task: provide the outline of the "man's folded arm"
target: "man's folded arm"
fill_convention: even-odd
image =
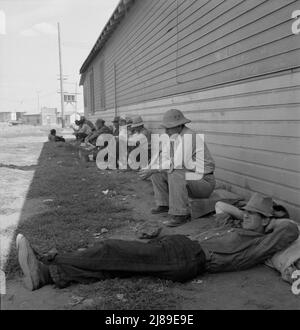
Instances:
[[[263,262],[267,259],[273,256],[275,253],[284,249],[291,245],[299,236],[299,230],[297,225],[293,221],[285,219],[284,220],[274,220],[279,222],[274,226],[274,230],[260,238],[256,238],[256,244],[253,244],[253,246],[245,250],[236,260],[237,264],[237,268],[242,269],[250,268],[255,265]]]

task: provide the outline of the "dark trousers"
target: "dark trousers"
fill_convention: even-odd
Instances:
[[[145,243],[136,241],[108,240],[99,243],[93,247],[81,252],[77,252],[63,255],[57,255],[47,262],[50,266],[50,273],[53,280],[59,287],[64,287],[72,282],[83,283],[88,283],[116,277],[121,278],[136,276],[152,276],[174,281],[184,282],[193,279],[199,274],[203,273],[205,269],[205,255],[199,243],[193,241],[182,235],[167,236]]]
[[[77,140],[84,141],[84,140],[88,135],[84,133],[76,133],[75,135]]]
[[[64,138],[59,136],[55,136],[55,142],[65,142],[65,139]]]

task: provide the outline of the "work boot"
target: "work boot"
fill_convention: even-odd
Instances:
[[[168,227],[176,227],[184,224],[190,221],[191,219],[191,218],[190,214],[186,215],[173,215],[171,219],[171,220],[164,222],[164,224]]]
[[[156,214],[167,213],[169,211],[169,207],[167,206],[158,206],[158,207],[151,210],[151,214]]]
[[[27,288],[32,291],[37,289],[47,284],[53,283],[49,272],[49,268],[38,260],[35,253],[31,247],[28,241],[22,234],[18,234],[16,240],[16,245],[19,264],[23,272],[24,276],[24,281]]]

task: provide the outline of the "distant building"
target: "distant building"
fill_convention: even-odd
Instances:
[[[65,124],[67,128],[75,123],[75,120],[79,120],[81,118],[79,117],[84,115],[83,111],[68,111],[64,113]],[[62,122],[61,114],[60,111],[57,116],[57,122],[60,126]]]
[[[57,112],[57,108],[54,108],[42,107],[41,112],[41,124],[45,126],[57,125],[58,122],[57,117],[58,113]]]
[[[0,122],[4,122],[15,121],[21,119],[22,115],[22,113],[20,112],[0,112]]]
[[[23,123],[28,125],[32,125],[36,126],[37,125],[41,125],[41,114],[23,114],[21,120],[22,118]]]

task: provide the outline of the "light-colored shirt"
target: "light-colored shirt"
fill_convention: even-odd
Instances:
[[[85,134],[89,135],[90,133],[91,135],[92,131],[91,127],[87,124],[85,122],[79,130],[78,133]]]
[[[202,135],[195,132],[187,127],[184,127],[181,133],[171,137],[170,155],[161,153],[163,160],[161,166],[162,170],[169,168],[169,173],[176,169],[185,169],[187,172],[186,180],[200,180],[204,175],[213,173],[215,169],[215,163],[205,142]],[[156,165],[161,154],[157,154],[151,162],[150,166]]]

